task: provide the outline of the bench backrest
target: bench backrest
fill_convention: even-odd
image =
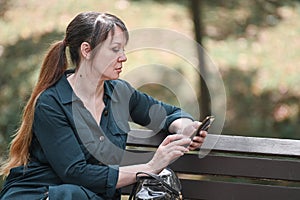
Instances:
[[[185,155],[170,165],[180,178],[183,187],[182,192],[184,199],[241,199],[245,200],[250,199],[270,199],[274,200],[279,199],[300,199],[300,140],[277,139],[218,135],[209,134],[200,152],[205,152],[200,157],[198,151],[192,152]],[[166,135],[162,133],[149,137],[153,132],[146,130],[134,130],[129,134],[128,143],[128,150],[124,159],[124,165],[136,163],[144,163],[151,159],[153,155],[154,148],[158,146]],[[131,188],[126,188],[123,193],[128,193]]]

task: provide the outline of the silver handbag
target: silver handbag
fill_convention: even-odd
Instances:
[[[157,175],[156,174],[141,172],[137,172],[136,177],[137,181],[132,190],[129,200],[178,200],[182,199],[181,196],[181,185],[179,180],[176,174],[170,169],[164,169],[161,173]]]

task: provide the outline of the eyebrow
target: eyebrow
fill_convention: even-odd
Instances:
[[[121,42],[117,42],[116,40],[116,42],[112,41],[111,44],[115,44],[122,45],[122,43]]]

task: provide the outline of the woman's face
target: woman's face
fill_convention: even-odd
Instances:
[[[122,65],[127,59],[126,54],[125,56],[124,48],[127,42],[126,38],[123,31],[117,25],[114,30],[115,31],[113,37],[110,31],[108,38],[102,43],[102,44],[99,48],[95,48],[97,52],[96,53],[94,58],[92,62],[92,67],[93,71],[95,70],[102,80],[111,80],[118,79],[120,74],[122,71]]]

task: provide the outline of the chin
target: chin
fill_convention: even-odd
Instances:
[[[105,80],[115,80],[119,78],[119,74],[114,73],[114,74],[105,75],[105,74],[102,75],[102,79]]]
[[[110,77],[110,80],[115,80],[119,79],[119,75],[117,76]]]

